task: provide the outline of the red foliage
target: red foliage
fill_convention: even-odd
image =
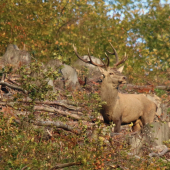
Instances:
[[[138,92],[141,93],[149,93],[154,92],[154,86],[152,85],[145,85],[147,86],[142,86],[137,89]]]

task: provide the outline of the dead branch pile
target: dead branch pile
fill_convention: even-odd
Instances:
[[[0,106],[4,115],[9,115],[14,117],[16,122],[20,123],[21,121],[19,117],[20,115],[25,116],[24,121],[28,122],[28,118],[29,114],[34,114],[36,118],[36,120],[32,121],[34,120],[29,121],[31,123],[34,125],[41,126],[45,126],[59,128],[72,132],[76,134],[80,134],[82,132],[81,131],[78,127],[78,121],[81,120],[90,125],[94,124],[89,122],[89,117],[85,117],[83,113],[82,113],[84,109],[82,107],[78,107],[76,102],[71,101],[67,100],[67,96],[66,95],[64,99],[62,94],[58,97],[59,99],[55,101],[51,101],[47,100],[43,101],[37,101],[39,100],[34,101],[34,106],[30,112],[26,109],[32,102],[32,100],[27,96],[28,92],[22,88],[20,86],[18,82],[16,81],[20,78],[19,77],[15,78],[17,77],[10,76],[10,78],[6,77],[0,81],[1,88],[0,95]],[[15,96],[17,93],[21,93],[26,96],[24,97],[26,98],[14,100]],[[46,114],[44,113],[48,113],[50,116],[48,120],[44,120],[38,115],[42,114]],[[57,120],[62,117],[66,117],[64,118],[68,121],[64,122]],[[56,118],[55,122],[51,119],[55,119]],[[62,92],[62,89],[58,90]]]

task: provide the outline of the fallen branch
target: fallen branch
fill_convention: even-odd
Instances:
[[[156,157],[156,156],[160,157],[164,155],[166,153],[170,151],[170,148],[168,148],[166,147],[162,152],[158,153],[158,154],[153,152],[149,154],[149,157]]]
[[[54,121],[56,122],[52,121],[37,121],[29,120],[28,118],[24,118],[24,121],[32,123],[35,125],[42,126],[55,126],[57,128],[61,128],[65,130],[70,131],[76,134],[81,134],[81,131],[78,129],[74,130],[76,129],[72,127],[59,121]],[[16,115],[12,115],[15,117],[14,120],[15,122],[21,124],[21,122]],[[13,106],[11,102],[10,106]],[[5,104],[4,101],[3,104]]]
[[[5,76],[5,74],[2,74],[1,82],[4,82]],[[1,90],[1,86],[0,84],[0,88]]]
[[[51,108],[43,106],[34,106],[34,110],[37,111],[43,111],[47,112],[58,113],[65,116],[68,116],[74,119],[79,120],[85,120],[85,118],[83,118],[75,114],[69,113],[70,112],[60,110],[55,108]]]
[[[157,86],[154,88],[158,89],[170,91],[170,86]]]
[[[64,107],[68,109],[77,111],[83,108],[74,106],[72,106],[77,104],[73,103],[75,102],[63,100],[54,101],[50,101],[46,100],[47,101],[35,101],[36,104],[40,104],[51,105],[56,105]],[[30,99],[24,99],[21,101],[18,102],[32,102],[32,100]]]
[[[27,91],[23,89],[20,87],[14,85],[8,84],[10,83],[2,82],[1,80],[0,85],[2,85],[7,86],[13,89],[21,91],[26,94],[27,94]]]
[[[81,131],[78,129],[76,130],[72,127],[59,121],[54,121],[56,122],[52,121],[31,121],[31,123],[35,124],[33,125],[44,126],[55,126],[57,128],[61,128],[65,130],[70,131],[76,134],[81,134]]]
[[[6,78],[9,82],[14,84],[15,85],[19,86],[18,83],[17,83],[14,81],[8,78]]]
[[[126,153],[130,156],[132,156],[137,159],[146,160],[137,155],[135,155],[132,153]]]
[[[121,168],[123,170],[129,170],[129,168],[124,167],[118,164],[116,165],[111,165],[109,166],[113,169],[116,169]]]
[[[21,170],[26,170],[24,169],[28,168],[28,165],[24,166]]]
[[[52,108],[41,106],[34,106],[34,111],[42,111],[56,113],[66,116],[70,116],[69,117],[74,119],[77,120],[87,120],[86,118],[78,116],[77,114],[70,113],[66,111],[64,111],[54,108],[50,107]],[[0,104],[0,105],[4,106],[8,106],[13,107],[15,110],[19,110],[20,108],[17,109],[15,108],[14,107],[15,103],[16,102],[5,102],[1,101]]]
[[[69,105],[72,105],[77,106],[77,102],[66,100],[60,100],[60,102],[65,103]]]
[[[71,163],[58,164],[51,168],[50,170],[60,169],[61,168],[68,167],[76,165],[81,165],[81,163],[80,162],[74,163],[75,162]]]
[[[5,102],[1,101],[0,104],[0,105],[5,106],[15,107],[14,106],[15,102]]]
[[[81,109],[81,107],[77,107],[70,105],[66,105],[68,104],[63,103],[60,101],[56,101],[52,102],[48,101],[40,102],[42,101],[37,101],[34,103],[41,104],[52,105],[56,105],[64,107],[71,110],[76,110],[76,111]]]
[[[152,157],[157,157],[155,156],[161,157],[162,156],[166,153],[170,151],[170,148],[165,147],[167,148],[163,149],[163,151],[159,153],[158,154],[153,152],[149,154],[150,159]],[[137,155],[131,154],[133,153],[128,153],[129,156],[132,156],[136,158],[136,159],[147,160],[142,158]],[[163,161],[164,161],[164,160],[163,159]]]
[[[152,91],[152,90],[157,89],[165,90],[170,91],[170,86],[163,86],[165,85],[160,86],[146,85],[141,86],[143,85],[138,85],[128,84],[126,85],[122,85],[120,86],[125,86],[126,88],[130,90],[135,89]]]

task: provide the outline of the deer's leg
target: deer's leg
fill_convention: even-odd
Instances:
[[[156,116],[156,112],[153,108],[152,110],[150,110],[144,114],[143,119],[142,117],[143,121],[142,119],[143,125],[149,124],[147,123],[152,123],[154,120],[155,114]]]
[[[122,121],[122,117],[120,117],[120,119],[114,121],[115,125],[114,130],[115,133],[119,133],[120,131]]]
[[[138,121],[137,119],[132,128],[133,131],[137,131],[141,130],[141,129],[143,126],[142,122],[139,118]]]

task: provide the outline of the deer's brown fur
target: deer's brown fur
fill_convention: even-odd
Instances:
[[[121,74],[123,70],[123,66],[118,69],[116,67],[126,61],[127,57],[125,56],[122,61],[118,61],[118,56],[115,49],[114,49],[112,45],[111,45],[113,49],[113,53],[109,52],[107,53],[114,54],[116,57],[116,63],[113,68],[109,68],[109,59],[107,55],[108,63],[106,66],[105,64],[101,65],[95,64],[90,57],[90,53],[89,56],[90,61],[87,61],[87,63],[90,63],[99,67],[100,72],[103,74],[103,80],[101,86],[101,97],[102,101],[105,101],[106,103],[102,105],[101,113],[103,117],[105,122],[108,123],[112,122],[115,123],[115,127],[114,131],[116,132],[120,132],[120,128],[121,124],[127,124],[132,122],[134,123],[133,130],[137,131],[138,130],[146,124],[149,123],[153,122],[155,114],[156,114],[157,107],[155,103],[151,101],[145,96],[142,94],[125,94],[118,92],[118,89],[119,85],[126,82],[126,77]],[[78,54],[76,49],[74,46],[74,50],[77,56],[77,57],[81,59]],[[86,62],[85,60],[82,61]]]
[[[104,69],[100,68],[100,70],[104,76],[101,87],[101,99],[107,103],[102,106],[102,108],[101,113],[106,123],[113,122],[115,123],[115,132],[119,132],[120,130],[120,125],[123,124],[127,124],[133,122],[135,127],[132,128],[135,130],[139,130],[141,126],[138,126],[140,125],[134,122],[140,119],[143,125],[153,122],[155,114],[156,114],[156,104],[150,100],[142,94],[125,94],[118,92],[118,85],[125,82],[125,77],[115,70],[109,68],[106,72]]]

